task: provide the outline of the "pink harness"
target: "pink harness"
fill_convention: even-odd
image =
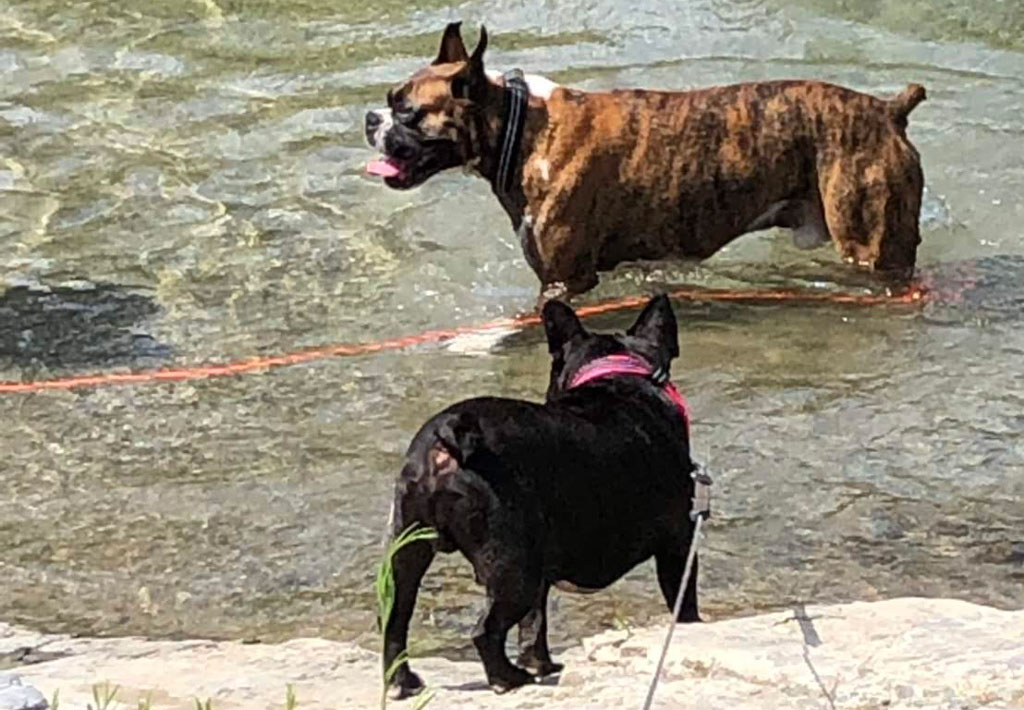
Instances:
[[[654,368],[644,359],[634,354],[617,354],[607,356],[591,362],[579,370],[570,382],[568,389],[572,389],[609,376],[618,375],[634,375],[652,379],[675,405],[683,418],[688,434],[691,420],[689,407],[684,397],[672,383],[665,376],[661,382],[657,377],[652,377],[655,373]]]

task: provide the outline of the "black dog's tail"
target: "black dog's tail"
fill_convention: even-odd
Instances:
[[[438,416],[420,431],[409,450],[396,490],[396,497],[400,499],[410,497],[421,502],[441,490],[466,494],[470,476],[463,475],[471,472],[469,468],[471,460],[481,448],[484,440],[478,420],[474,415],[464,412],[450,412]],[[396,521],[397,526],[405,522],[400,517]]]
[[[450,521],[439,515],[431,500],[437,492],[453,493],[473,499],[487,496],[486,483],[468,467],[483,444],[484,439],[476,416],[462,412],[442,414],[421,430],[410,449],[396,486],[390,526],[393,536],[412,524],[435,528],[438,534],[436,548],[447,553],[457,549],[446,535],[447,525]]]
[[[475,415],[465,412],[447,414],[444,419],[437,423],[436,432],[436,445],[430,450],[435,451],[442,450],[453,460],[458,467],[467,467],[471,458],[483,445],[483,437],[478,420]],[[434,474],[439,475],[443,473],[442,469],[437,469]]]
[[[910,83],[907,88],[894,98],[889,100],[888,103],[890,114],[895,122],[900,125],[905,127],[909,113],[920,103],[926,99],[926,90],[922,85],[914,83]]]
[[[436,485],[464,467],[481,446],[483,439],[478,420],[474,415],[464,412],[450,412],[438,416],[422,429],[408,452],[401,478],[409,483],[426,484],[431,491],[436,489]]]

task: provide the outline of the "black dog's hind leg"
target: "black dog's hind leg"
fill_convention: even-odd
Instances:
[[[534,682],[534,676],[522,668],[515,666],[509,661],[505,648],[508,631],[523,619],[535,606],[541,584],[539,572],[530,570],[525,556],[514,555],[502,560],[500,568],[492,569],[486,579],[488,598],[487,605],[473,632],[473,641],[483,663],[489,685],[497,692],[501,693]]]
[[[407,646],[408,629],[412,616],[420,583],[435,554],[433,543],[429,541],[416,541],[403,547],[393,557],[393,574],[395,594],[394,603],[385,634],[384,670],[388,669],[394,661]],[[398,667],[390,683],[395,688],[394,697],[399,699],[420,693],[424,686],[423,680],[409,668],[408,662],[403,662]]]
[[[557,673],[563,669],[563,665],[552,661],[547,641],[547,619],[546,610],[549,587],[548,583],[542,583],[541,588],[534,606],[519,623],[518,636],[518,646],[519,650],[518,661],[519,665],[534,671],[539,676],[545,676]]]
[[[656,564],[658,580],[669,611],[673,611],[685,567],[687,549],[682,548],[668,550],[656,555]],[[690,577],[685,591],[677,622],[697,622],[701,621],[698,611],[697,595],[698,560],[695,554]]]
[[[524,617],[530,609],[529,601],[503,598],[492,599],[488,601],[487,607],[476,626],[473,636],[473,640],[484,666],[489,685],[497,692],[502,693],[534,682],[534,676],[525,670],[514,665],[509,660],[505,651],[505,644],[509,629]]]

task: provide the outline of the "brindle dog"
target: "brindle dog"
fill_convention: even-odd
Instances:
[[[385,155],[369,167],[392,188],[407,189],[450,167],[464,166],[490,181],[521,238],[526,259],[541,281],[542,300],[583,292],[598,284],[598,273],[625,261],[669,257],[707,258],[743,233],[777,226],[794,229],[797,246],[810,247],[831,241],[846,261],[883,273],[889,283],[905,283],[915,267],[923,177],[918,153],[906,136],[907,116],[926,94],[916,83],[889,101],[817,81],[773,81],[741,84],[684,92],[633,90],[589,92],[560,87],[539,77],[526,78],[530,94],[516,114],[513,79],[485,72],[486,29],[472,54],[466,51],[457,22],[446,28],[436,60],[388,93],[388,108],[366,114],[366,138]],[[497,179],[503,159],[512,169],[508,185]]]

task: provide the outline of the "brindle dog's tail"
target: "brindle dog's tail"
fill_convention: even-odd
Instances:
[[[903,92],[888,101],[889,110],[894,121],[902,127],[906,126],[908,115],[917,105],[926,99],[926,90],[922,85],[911,82]]]

